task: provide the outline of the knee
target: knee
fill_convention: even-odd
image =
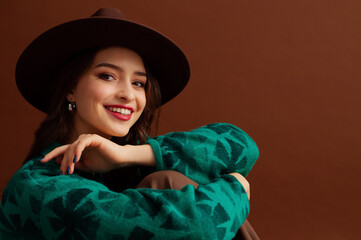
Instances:
[[[161,171],[155,172],[147,176],[141,181],[137,187],[138,188],[143,188],[164,189],[175,189],[179,190],[183,188],[185,186],[189,184],[193,185],[195,187],[199,186],[198,185],[198,184],[184,175],[176,171],[170,170],[163,170],[165,171]]]

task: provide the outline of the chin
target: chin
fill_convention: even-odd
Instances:
[[[125,134],[115,135],[112,137],[116,137],[120,138],[125,137],[128,133]]]
[[[114,133],[110,136],[115,137],[125,137],[129,132],[129,128],[127,131],[123,131],[119,132],[119,131],[115,133],[113,132]]]

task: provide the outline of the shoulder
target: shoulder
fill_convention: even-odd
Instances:
[[[218,137],[234,138],[240,141],[247,143],[254,143],[253,139],[242,129],[232,124],[228,123],[222,123],[213,123],[205,125],[189,131],[171,132],[167,134],[155,137],[156,138],[148,138],[148,140],[156,139],[160,140],[172,138],[174,139],[185,140],[188,138],[200,137],[201,138],[220,138]]]

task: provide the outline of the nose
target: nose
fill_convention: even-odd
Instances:
[[[135,98],[134,90],[132,85],[130,81],[120,81],[117,87],[117,95],[116,93],[117,98],[121,99],[126,102],[130,102],[134,100]]]

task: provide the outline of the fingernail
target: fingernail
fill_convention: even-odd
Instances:
[[[74,155],[73,162],[74,163],[75,163],[77,159],[76,155],[75,157]]]
[[[59,171],[59,175],[63,175],[63,172],[61,171]]]
[[[70,168],[68,166],[67,171],[67,175],[70,175]]]

